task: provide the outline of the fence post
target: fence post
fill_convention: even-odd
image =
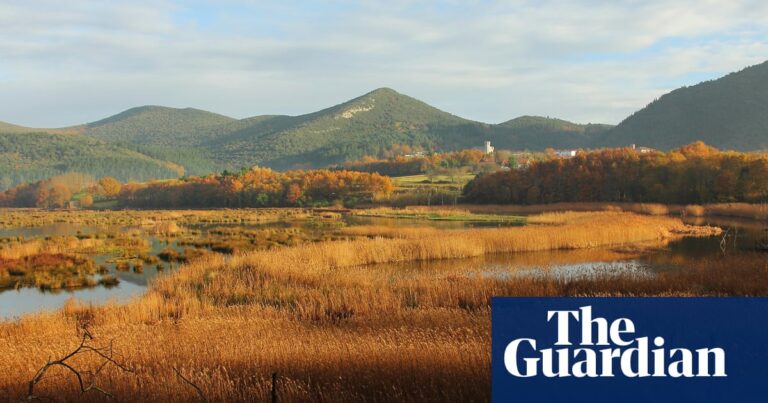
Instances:
[[[273,403],[277,403],[278,399],[277,390],[277,372],[273,372],[272,374],[271,393],[271,402]]]

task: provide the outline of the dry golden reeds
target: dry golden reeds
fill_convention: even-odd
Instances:
[[[608,212],[539,218],[547,225],[494,229],[443,230],[416,228],[401,236],[378,227],[364,227],[358,234],[375,238],[310,244],[232,256],[208,255],[153,283],[146,295],[126,305],[88,306],[71,303],[59,312],[26,316],[17,321],[0,324],[0,395],[16,401],[24,399],[28,381],[49,357],[59,357],[76,346],[75,323],[89,322],[98,341],[114,340],[114,350],[135,373],[108,370],[101,375],[99,385],[122,400],[155,401],[190,401],[200,399],[199,393],[177,374],[189,380],[211,401],[260,401],[270,399],[272,373],[277,373],[276,390],[280,401],[488,401],[490,380],[490,297],[499,295],[759,295],[768,293],[768,271],[763,260],[744,258],[733,271],[726,270],[730,261],[694,261],[690,270],[672,271],[654,276],[596,277],[567,279],[547,277],[494,276],[468,273],[466,263],[438,264],[444,259],[487,256],[494,253],[563,249],[581,250],[585,259],[599,259],[597,246],[626,246],[636,242],[668,239],[695,230],[674,218]],[[49,393],[62,400],[100,400],[100,396],[80,396],[70,378],[53,377],[39,387],[39,393]],[[91,369],[99,361],[84,357],[77,365]]]
[[[464,211],[475,214],[499,214],[528,215],[552,212],[563,212],[567,211],[580,212],[611,211],[617,212],[621,211],[652,215],[661,215],[716,216],[746,218],[761,220],[768,220],[768,204],[726,203],[681,206],[677,205],[667,205],[655,203],[617,203],[595,202],[583,202],[581,203],[558,203],[535,205],[460,205],[450,207],[430,207],[422,206],[409,208],[417,208],[422,211],[430,211],[431,209]]]

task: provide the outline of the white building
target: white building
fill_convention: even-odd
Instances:
[[[484,146],[484,151],[486,154],[490,154],[493,153],[495,148],[492,146],[490,141],[485,141]]]
[[[655,149],[647,147],[639,147],[635,145],[637,144],[631,144],[631,148],[636,151],[642,154],[646,154],[657,151]]]
[[[556,150],[556,155],[560,158],[571,158],[576,156],[578,151],[576,150],[570,149],[572,150]]]

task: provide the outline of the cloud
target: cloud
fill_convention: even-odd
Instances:
[[[718,1],[567,1],[354,1],[257,3],[238,0],[178,2],[168,0],[119,2],[81,0],[32,2],[11,0],[0,5],[0,119],[33,126],[59,126],[95,120],[141,103],[198,107],[238,117],[267,113],[303,114],[354,97],[377,87],[388,86],[461,116],[488,122],[503,121],[522,114],[551,115],[582,122],[616,122],[675,87],[718,76],[764,60],[768,46],[768,3],[757,1],[726,2]]]

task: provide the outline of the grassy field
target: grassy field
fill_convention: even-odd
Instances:
[[[490,390],[490,297],[499,295],[758,295],[768,293],[765,262],[747,258],[725,271],[734,262],[712,261],[691,262],[692,269],[654,277],[526,278],[468,276],[461,264],[437,270],[427,268],[402,271],[387,264],[487,256],[491,254],[564,249],[573,250],[619,247],[645,242],[663,242],[686,235],[717,235],[717,228],[689,226],[674,218],[615,212],[552,214],[532,217],[535,224],[523,227],[447,230],[428,228],[350,227],[357,239],[312,243],[227,256],[212,254],[154,282],[146,295],[126,305],[81,306],[74,303],[55,313],[33,315],[0,325],[0,395],[16,401],[27,398],[29,382],[49,359],[65,356],[79,345],[78,326],[90,329],[88,346],[111,346],[109,357],[122,366],[107,365],[88,381],[121,400],[158,401],[268,401],[273,392],[283,401],[488,401]],[[104,395],[94,391],[82,395],[71,373],[56,366],[35,387],[35,396],[54,396],[60,400],[107,401]],[[74,368],[94,371],[106,362],[103,356],[90,353],[76,355],[71,363]]]
[[[453,187],[458,186],[462,187],[472,179],[475,177],[475,174],[467,173],[452,176],[446,175],[418,175],[398,177],[394,177],[393,181],[396,187],[402,188],[406,188],[422,186],[434,186]]]
[[[475,175],[473,174],[459,174],[454,176],[444,175],[420,175],[397,177],[392,178],[395,188],[393,194],[382,200],[376,200],[377,204],[382,204],[394,206],[419,205],[452,205],[458,202],[464,187]]]

